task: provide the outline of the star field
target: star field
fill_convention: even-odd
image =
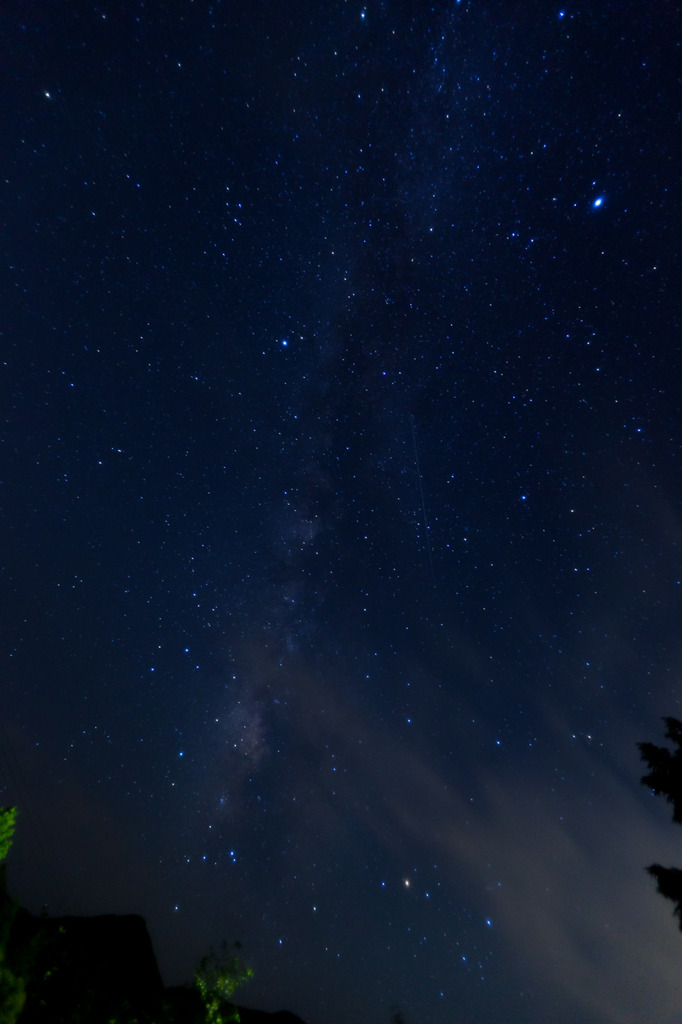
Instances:
[[[653,860],[679,864],[679,846],[666,814],[639,785],[638,740],[658,736],[661,715],[679,715],[681,578],[677,113],[679,21],[669,3],[551,7],[541,4],[271,3],[94,4],[78,0],[65,10],[46,4],[9,13],[4,32],[2,333],[1,570],[3,605],[0,800],[21,812],[9,870],[11,892],[35,913],[144,913],[167,984],[185,981],[209,946],[238,939],[256,974],[242,1001],[266,1009],[290,1008],[311,1024],[431,1021],[673,1024],[682,1003],[677,926],[642,868]]]

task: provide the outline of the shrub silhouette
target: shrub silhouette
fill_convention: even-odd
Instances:
[[[673,807],[673,821],[682,825],[682,722],[672,716],[663,719],[666,726],[665,736],[673,745],[673,750],[646,742],[638,743],[641,758],[649,768],[649,772],[641,778],[641,782],[648,787],[657,795],[662,795]],[[658,892],[675,904],[674,912],[682,931],[682,869],[671,867],[665,868],[658,864],[652,864],[646,868],[647,872],[656,879]]]

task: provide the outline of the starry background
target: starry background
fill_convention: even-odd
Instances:
[[[9,6],[2,31],[2,455],[2,717],[1,802],[20,805],[20,825],[9,867],[12,892],[36,913],[144,913],[167,984],[186,980],[209,945],[238,938],[257,975],[242,999],[267,1010],[288,1007],[313,1024],[375,1024],[399,1009],[410,1024],[680,1021],[682,940],[644,865],[680,862],[680,843],[665,808],[641,787],[637,740],[663,741],[660,715],[680,713],[681,513],[679,303],[679,12],[672,2],[520,3],[266,0],[55,4],[47,0]]]

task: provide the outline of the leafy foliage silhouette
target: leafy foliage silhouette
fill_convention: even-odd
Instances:
[[[641,782],[657,795],[662,795],[673,807],[673,821],[682,825],[682,722],[672,716],[663,718],[666,728],[665,737],[675,746],[673,750],[646,742],[638,743],[641,758],[649,768],[649,772],[641,778]],[[674,912],[682,931],[682,869],[672,867],[666,868],[658,864],[652,864],[645,870],[656,879],[658,892],[675,904]]]
[[[26,991],[25,980],[6,963],[6,951],[10,930],[19,905],[10,897],[7,889],[5,860],[11,847],[15,829],[17,809],[14,807],[0,808],[0,1024],[15,1024],[24,1006],[26,999]]]
[[[0,864],[5,860],[11,846],[16,825],[16,817],[17,811],[16,807],[0,808]]]
[[[242,962],[238,956],[228,953],[227,946],[224,942],[218,955],[213,949],[201,960],[195,974],[195,982],[205,1008],[205,1015],[206,1024],[225,1024],[235,1022],[239,1024],[240,1019],[238,1009],[229,1002],[237,988],[253,977],[253,969]],[[241,944],[236,943],[234,948],[239,949]]]

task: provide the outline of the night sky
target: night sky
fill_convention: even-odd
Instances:
[[[641,787],[637,740],[663,741],[662,715],[682,715],[682,428],[679,336],[680,16],[675,2],[432,2],[282,0],[66,3],[23,0],[4,9],[1,70],[1,617],[0,802],[21,809],[8,873],[12,893],[35,913],[143,913],[167,984],[186,981],[209,946],[239,940],[256,973],[241,1001],[265,1009],[289,1008],[313,1024],[385,1024],[398,1009],[408,1024],[674,1024],[682,1012],[682,935],[644,866],[682,863],[682,836],[665,805]]]

